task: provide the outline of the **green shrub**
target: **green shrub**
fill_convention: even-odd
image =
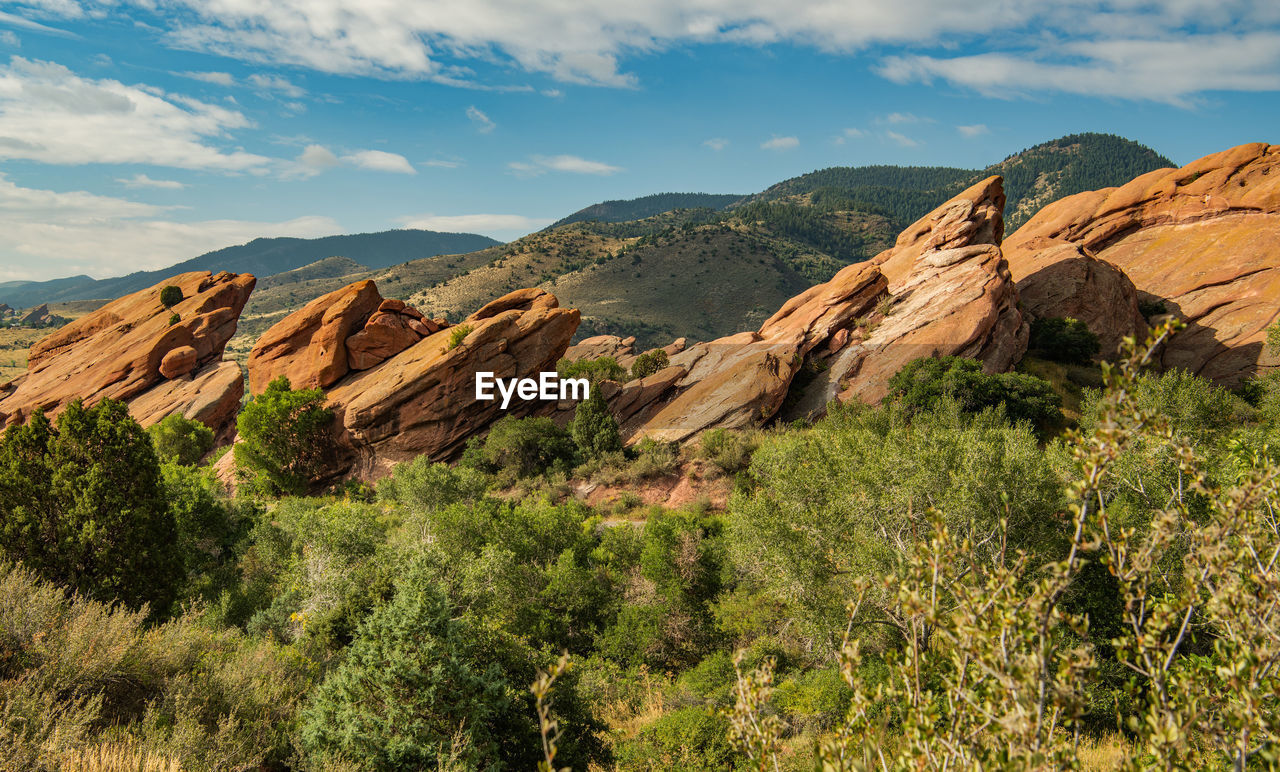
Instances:
[[[447,464],[433,462],[429,457],[424,455],[394,467],[391,474],[377,485],[377,496],[380,501],[396,502],[415,512],[430,512],[458,502],[472,503],[483,496],[490,482],[489,478],[477,470],[463,466],[452,467]]]
[[[183,292],[179,287],[172,285],[168,285],[161,289],[160,297],[160,301],[165,308],[171,308],[181,302],[184,298]]]
[[[172,326],[177,324],[181,321],[181,317],[177,312],[172,313],[168,320],[168,326]]]
[[[1275,349],[1280,349],[1280,322],[1278,322],[1267,328],[1267,341],[1268,345]]]
[[[570,429],[574,441],[584,458],[595,458],[607,453],[620,451],[622,447],[618,424],[609,409],[606,401],[598,389],[593,389],[589,397],[577,405]]]
[[[710,461],[723,472],[732,474],[746,467],[755,446],[752,440],[742,432],[719,428],[704,432],[700,438],[699,456]]]
[[[631,466],[630,477],[635,481],[664,476],[673,472],[680,464],[679,446],[677,443],[660,441],[645,437],[635,445],[634,450],[636,457]]]
[[[1154,300],[1140,300],[1138,304],[1140,314],[1145,318],[1149,319],[1152,317],[1168,313],[1168,309],[1166,303],[1162,300],[1156,299]]]
[[[664,715],[640,731],[635,738],[622,744],[616,751],[617,767],[622,770],[641,770],[664,769],[674,772],[728,771],[735,768],[736,755],[728,741],[728,718],[701,707],[687,707]]]
[[[281,376],[270,382],[263,394],[250,400],[237,418],[237,428],[241,441],[234,446],[236,464],[241,470],[268,490],[298,495],[306,492],[324,470],[332,449],[331,426],[333,412],[324,407],[325,395],[321,389],[292,390],[287,377]]]
[[[167,612],[183,573],[173,513],[165,498],[159,466],[147,432],[130,417],[124,403],[105,399],[87,410],[78,400],[67,406],[58,418],[56,430],[38,410],[25,425],[9,427],[0,443],[0,549],[9,560],[21,561],[47,579],[103,602],[121,601],[135,608],[147,603],[157,615]]]
[[[197,464],[214,446],[214,434],[212,430],[199,421],[187,419],[179,414],[172,414],[147,429],[157,454],[162,460],[189,466]]]
[[[508,415],[493,424],[478,451],[468,460],[484,469],[505,474],[509,479],[544,474],[556,468],[566,472],[571,469],[576,452],[576,447],[569,432],[555,424],[551,419],[543,417],[518,418]]]
[[[655,349],[638,356],[632,364],[631,375],[632,380],[649,376],[669,366],[669,357],[664,349]]]
[[[451,350],[460,345],[473,328],[469,325],[462,324],[455,326],[451,329],[446,350]]]
[[[1100,350],[1100,343],[1097,335],[1091,332],[1084,322],[1071,318],[1048,317],[1035,319],[1031,324],[1028,351],[1042,358],[1069,364],[1088,365]]]
[[[985,374],[979,361],[957,357],[918,359],[906,365],[889,380],[889,397],[897,399],[903,407],[912,412],[932,409],[945,399],[954,399],[963,411],[970,413],[1001,407],[1010,420],[1030,422],[1042,430],[1054,427],[1061,421],[1061,399],[1047,382],[1030,375],[1018,373]]]
[[[622,382],[627,380],[627,371],[617,363],[614,357],[605,356],[594,359],[581,359],[573,361],[563,358],[558,361],[556,368],[560,378],[586,378],[593,386],[604,380]]]

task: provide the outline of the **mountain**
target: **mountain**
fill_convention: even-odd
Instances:
[[[311,239],[291,238],[264,238],[207,253],[164,269],[132,273],[126,276],[97,280],[85,276],[41,282],[13,282],[0,286],[0,301],[21,309],[42,303],[90,299],[113,299],[149,287],[168,276],[195,271],[246,273],[266,277],[306,266],[331,256],[343,256],[372,270],[435,255],[473,252],[500,243],[486,236],[405,229],[373,233],[342,235]]]
[[[547,230],[578,222],[590,221],[609,222],[623,222],[642,219],[678,209],[701,209],[720,210],[741,199],[742,195],[730,194],[683,193],[661,193],[634,199],[605,201],[584,208],[552,224]]]

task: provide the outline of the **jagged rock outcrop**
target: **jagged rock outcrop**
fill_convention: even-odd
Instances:
[[[1006,246],[1010,250],[1041,250],[1064,244],[1074,245],[1118,267],[1130,278],[1142,297],[1163,300],[1169,311],[1187,322],[1187,328],[1173,338],[1162,353],[1163,366],[1184,368],[1225,383],[1234,383],[1258,371],[1280,367],[1280,355],[1265,346],[1265,331],[1280,315],[1280,156],[1280,146],[1252,143],[1211,155],[1178,169],[1157,170],[1141,176],[1123,186],[1078,194],[1046,206],[1013,235]]]
[[[48,304],[42,304],[26,313],[20,320],[20,324],[27,326],[38,326],[49,323],[52,318]]]
[[[523,415],[548,407],[542,403],[515,400],[504,413],[497,402],[476,400],[475,373],[492,371],[497,378],[534,377],[541,371],[553,371],[558,360],[563,356],[581,318],[578,310],[560,308],[554,296],[541,290],[519,290],[492,302],[459,323],[471,329],[461,341],[451,346],[452,330],[442,328],[366,370],[350,372],[327,390],[328,403],[335,413],[335,430],[342,455],[338,465],[349,474],[366,479],[381,477],[396,463],[424,455],[443,460],[456,455],[468,439],[484,432],[490,423],[505,414]]]
[[[626,428],[631,440],[646,436],[669,441],[684,441],[712,427],[741,427],[764,422],[789,403],[784,418],[820,414],[831,399],[878,402],[886,395],[889,378],[908,362],[921,357],[954,355],[979,358],[990,372],[1008,370],[1026,349],[1027,326],[1019,309],[1016,289],[1000,249],[1004,196],[1000,178],[994,176],[966,190],[905,230],[894,246],[870,262],[848,266],[827,283],[810,289],[789,301],[756,332],[743,333],[692,347],[671,359],[671,365],[685,370],[665,400],[638,411]],[[803,384],[794,382],[803,366],[813,375]]]
[[[366,370],[383,362],[446,326],[443,320],[426,320],[421,313],[399,300],[383,299],[372,280],[356,282],[317,298],[271,327],[255,344],[248,358],[250,389],[253,394],[261,393],[271,381],[282,375],[288,377],[292,388],[330,387],[353,370]]]
[[[238,365],[222,361],[222,350],[235,331],[240,314],[257,280],[249,274],[195,272],[180,275],[146,290],[120,298],[41,339],[30,349],[28,372],[0,394],[0,423],[22,423],[37,407],[53,414],[78,397],[91,404],[105,397],[126,401],[135,417],[146,426],[176,411],[204,422],[224,435],[244,390]],[[185,298],[170,309],[159,302],[162,287],[176,285]],[[171,315],[177,314],[180,320],[170,325]]]
[[[1024,309],[1030,318],[1068,317],[1080,320],[1099,338],[1101,359],[1113,359],[1118,352],[1123,338],[1131,336],[1138,340],[1144,339],[1148,328],[1147,322],[1139,310],[1138,292],[1132,281],[1117,267],[1097,257],[1083,246],[1039,237],[1020,240],[1015,233],[1005,244],[1003,250]]]

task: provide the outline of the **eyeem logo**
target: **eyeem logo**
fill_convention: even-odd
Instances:
[[[542,399],[546,401],[571,399],[582,400],[589,398],[590,385],[587,379],[562,379],[557,372],[540,372],[538,378],[496,378],[493,372],[476,372],[476,401],[493,401],[501,397],[500,409],[507,409],[513,396],[526,400]]]

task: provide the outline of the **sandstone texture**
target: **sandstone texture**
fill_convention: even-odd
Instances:
[[[1080,245],[1038,237],[1022,239],[1015,234],[1004,244],[1004,252],[1025,311],[1031,318],[1068,317],[1083,321],[1099,338],[1101,359],[1114,359],[1125,336],[1143,340],[1149,327],[1139,308],[1138,292],[1132,281],[1118,268]]]
[[[0,394],[0,421],[11,424],[24,421],[37,407],[53,415],[78,397],[90,405],[105,397],[125,401],[136,418],[146,426],[176,411],[203,421],[222,434],[238,406],[243,387],[238,366],[221,360],[224,347],[235,331],[238,319],[256,280],[249,274],[194,272],[177,276],[148,289],[120,298],[45,337],[29,350],[29,371]],[[184,299],[170,309],[160,304],[161,289],[169,284],[181,288]],[[180,320],[170,325],[171,315],[177,314]]]
[[[1038,251],[1070,244],[1122,270],[1134,284],[1141,298],[1164,300],[1169,312],[1184,320],[1188,327],[1172,339],[1162,353],[1162,365],[1186,369],[1224,383],[1234,383],[1253,374],[1280,366],[1278,355],[1265,347],[1265,330],[1280,316],[1280,146],[1254,143],[1213,154],[1179,169],[1157,170],[1141,176],[1123,186],[1078,194],[1048,205],[1011,236],[1006,248],[1011,252]]]
[[[782,412],[782,419],[820,415],[831,400],[878,402],[886,395],[889,378],[908,362],[923,357],[952,355],[979,358],[990,373],[1009,369],[1025,352],[1028,327],[1018,308],[1017,292],[999,245],[1003,232],[1004,195],[1000,178],[994,176],[966,190],[905,230],[893,247],[869,262],[848,266],[827,283],[813,287],[789,301],[759,329],[691,347],[671,359],[671,366],[685,372],[671,387],[672,395],[646,409],[636,410],[637,398],[625,406],[634,416],[624,426],[631,442],[643,437],[683,442],[712,427],[738,428],[760,424]],[[801,384],[796,377],[806,367],[809,374]]]
[[[566,350],[581,318],[577,309],[561,309],[553,295],[536,289],[517,291],[492,302],[460,323],[471,329],[456,346],[450,347],[451,330],[441,329],[369,369],[351,373],[327,391],[330,406],[335,412],[335,429],[352,475],[371,480],[386,474],[394,464],[424,455],[443,460],[457,455],[470,437],[483,433],[491,423],[506,414],[525,415],[545,407],[542,403],[515,401],[504,413],[497,402],[475,400],[475,374],[482,371],[493,372],[497,378],[536,377],[540,371],[552,371]]]
[[[295,389],[333,386],[350,372],[371,369],[447,326],[442,320],[426,320],[421,313],[399,300],[382,298],[373,282],[366,280],[351,284],[316,299],[271,327],[255,344],[248,358],[250,392],[258,395],[277,377],[286,376]]]

